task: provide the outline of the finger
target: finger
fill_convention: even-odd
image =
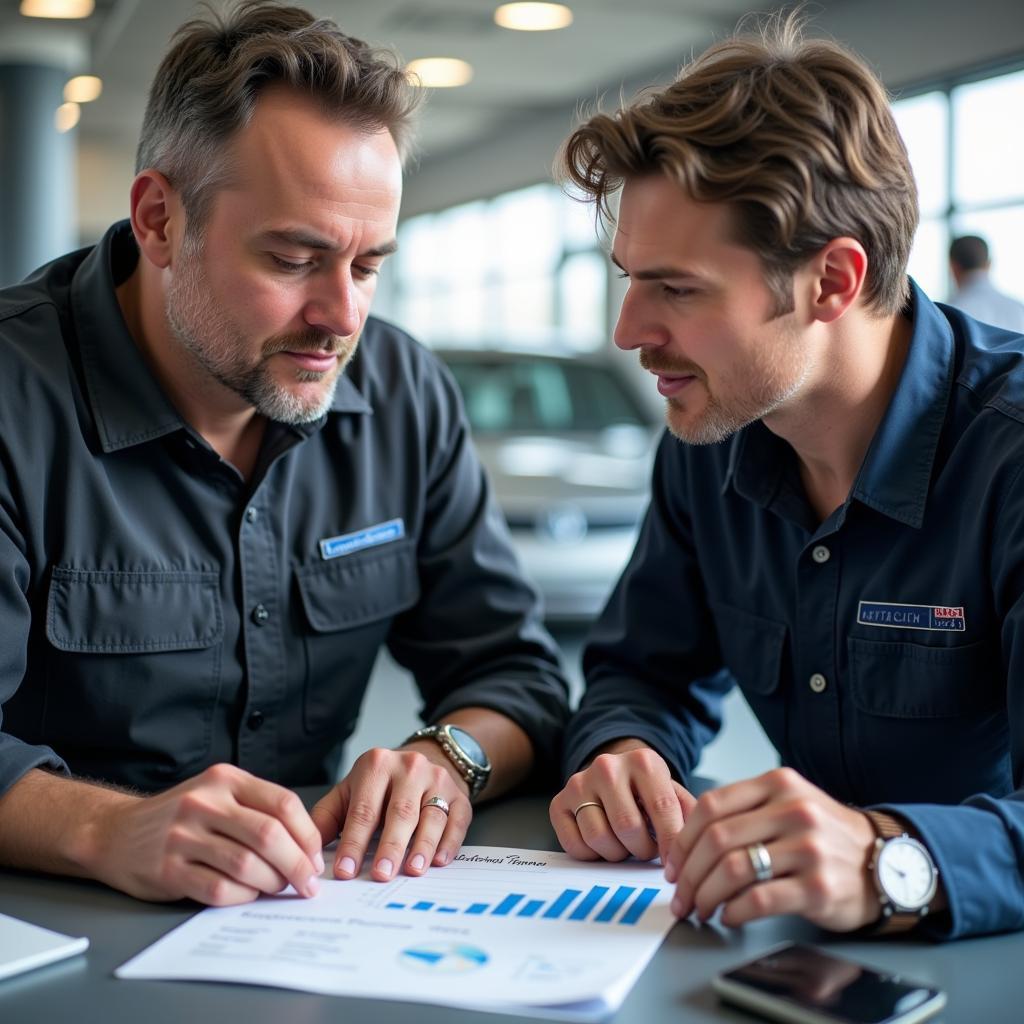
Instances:
[[[299,846],[291,832],[275,816],[237,804],[231,814],[218,816],[210,825],[212,834],[233,840],[253,853],[278,873],[303,896],[312,897],[319,891],[319,876],[323,863],[321,855],[319,868]]]
[[[799,879],[791,876],[757,884],[749,887],[724,905],[721,919],[722,923],[730,927],[735,927],[752,920],[775,915],[802,913],[806,905],[806,894]]]
[[[288,885],[288,879],[250,848],[226,836],[206,834],[200,837],[192,837],[177,844],[177,852],[190,863],[207,867],[246,888],[269,894],[278,893]]]
[[[607,861],[620,861],[628,858],[631,851],[613,828],[603,807],[594,805],[589,805],[580,809],[578,814],[574,815],[576,827],[585,845]],[[646,835],[646,823],[640,810],[633,801],[632,811],[627,822],[626,812],[619,810],[620,822],[627,831],[635,834],[637,828]],[[648,845],[654,850],[654,844],[647,835]]]
[[[429,796],[440,794],[450,803],[456,798],[451,785],[446,793],[440,788],[446,784],[439,778],[430,793],[425,793],[423,783],[404,780],[394,786],[386,807],[383,826],[375,854],[372,874],[375,879],[381,881],[389,880],[403,861],[411,838],[420,821],[422,802]],[[436,813],[435,809],[428,809],[432,818]],[[436,770],[446,774],[444,769]]]
[[[664,779],[645,777],[637,780],[637,800],[645,817],[648,839],[653,834],[651,842],[656,849],[642,859],[652,859],[656,855],[667,854],[671,842],[683,827],[683,818],[681,794],[686,792],[665,773]],[[635,856],[642,855],[630,847]]]
[[[693,892],[693,906],[702,921],[710,918],[718,907],[736,898],[748,888],[754,885],[763,886],[768,882],[757,880],[754,862],[748,846],[730,851],[723,856]],[[800,868],[800,859],[792,843],[774,843],[765,845],[771,864],[772,879],[794,875]]]
[[[205,905],[222,907],[252,902],[260,895],[259,890],[234,881],[221,873],[202,864],[189,864],[183,877],[182,895]]]
[[[451,804],[447,822],[433,860],[434,866],[442,867],[452,861],[458,853],[464,840],[473,816],[473,809],[469,800],[460,795]]]
[[[409,844],[408,854],[405,860],[405,872],[411,875],[422,875],[434,859],[443,834],[447,827],[451,810],[450,806],[447,812],[438,806],[421,806],[419,821]]]
[[[586,844],[581,835],[572,811],[573,806],[577,806],[579,801],[572,803],[565,789],[552,800],[549,809],[549,817],[559,843],[565,852],[576,860],[591,861],[599,859],[599,855]]]
[[[235,798],[240,804],[274,818],[286,831],[293,841],[307,857],[312,871],[319,875],[324,866],[321,835],[299,797],[289,789],[241,772],[241,777],[232,788]],[[295,879],[286,872],[287,877],[295,885]],[[301,867],[293,870],[302,871]]]
[[[351,775],[349,779],[350,790],[335,857],[334,874],[342,878],[352,878],[359,874],[370,842],[381,821],[390,780],[384,772],[375,770]]]
[[[310,813],[311,819],[319,831],[322,844],[326,845],[338,839],[342,828],[348,804],[348,787],[346,781],[336,785],[318,801]]]

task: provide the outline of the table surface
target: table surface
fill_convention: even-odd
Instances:
[[[196,912],[195,903],[155,904],[140,902],[95,883],[0,869],[0,911],[67,934],[89,936],[92,945],[84,955],[0,982],[0,1023],[9,1024],[144,1022],[148,1024],[179,1024],[184,1021],[263,1022],[373,1024],[414,1021],[418,1024],[499,1024],[524,1018],[400,1002],[332,997],[271,988],[215,983],[116,980],[112,970]],[[751,1023],[755,1018],[721,1004],[708,986],[712,976],[785,939],[814,942],[830,950],[944,989],[950,1002],[936,1021],[998,1024],[1024,1021],[1024,932],[938,944],[906,938],[853,942],[820,931],[796,918],[778,918],[731,930],[715,925],[676,924],[614,1018],[615,1024],[715,1022]],[[547,801],[539,797],[521,797],[478,808],[466,843],[539,849],[559,849],[547,817]]]

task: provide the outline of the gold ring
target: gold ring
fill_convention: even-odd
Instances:
[[[597,807],[603,810],[603,805],[596,801],[585,801],[578,805],[572,812],[575,819],[583,808],[591,806]]]

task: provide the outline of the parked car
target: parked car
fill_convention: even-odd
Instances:
[[[449,366],[463,394],[474,439],[505,514],[526,573],[540,588],[549,620],[586,621],[600,612],[633,547],[647,500],[653,451],[662,423],[655,406],[644,400],[624,367],[606,357],[499,350],[446,349],[437,352]]]

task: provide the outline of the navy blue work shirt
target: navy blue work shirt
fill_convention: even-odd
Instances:
[[[184,422],[166,397],[126,328],[114,290],[135,268],[139,254],[127,223],[120,223],[94,248],[63,257],[0,297],[0,794],[35,765],[157,791],[222,760],[286,785],[329,782],[336,768],[341,744],[352,731],[371,668],[382,644],[414,674],[430,721],[466,706],[484,706],[507,715],[528,733],[542,766],[557,749],[568,709],[555,647],[539,622],[537,597],[519,574],[507,533],[469,439],[456,386],[439,362],[401,331],[372,319],[323,419],[300,427],[269,423],[254,472],[247,481]]]
[[[793,449],[758,421],[720,444],[697,448],[664,436],[655,465],[651,503],[638,544],[585,653],[586,693],[567,737],[567,772],[577,771],[596,748],[618,737],[637,736],[665,755],[678,779],[686,779],[719,726],[722,696],[737,683],[783,761],[842,802],[885,808],[912,823],[934,856],[950,901],[950,916],[932,930],[945,937],[1024,928],[1024,349],[1024,337],[981,324],[951,308],[936,306],[914,285],[911,298],[912,338],[900,381],[847,500],[820,524],[805,496]]]

